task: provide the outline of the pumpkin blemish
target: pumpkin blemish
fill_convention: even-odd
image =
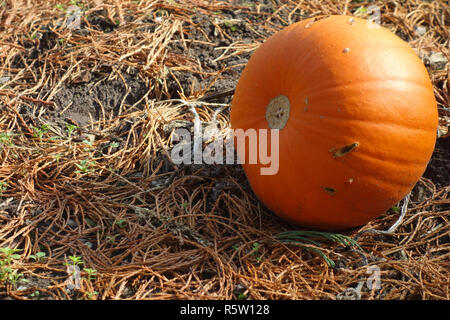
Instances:
[[[333,157],[336,158],[342,157],[346,155],[357,148],[359,146],[359,142],[354,142],[349,145],[339,148],[340,149],[331,148],[329,151],[333,153]]]
[[[344,48],[343,53],[348,53],[350,49],[347,47],[348,48]]]
[[[337,192],[338,191],[334,188],[325,186],[321,186],[322,189],[330,195],[334,196]]]

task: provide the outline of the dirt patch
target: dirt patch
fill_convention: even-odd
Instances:
[[[50,118],[57,119],[69,118],[80,126],[86,126],[97,121],[106,121],[118,116],[124,110],[124,104],[133,106],[141,100],[149,89],[146,83],[137,76],[127,75],[124,78],[125,82],[121,79],[110,80],[106,79],[100,80],[91,79],[89,83],[67,85],[61,88],[55,95],[53,100],[61,111],[49,115]],[[142,108],[142,105],[137,104],[134,108]]]

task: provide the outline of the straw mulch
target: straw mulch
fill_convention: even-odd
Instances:
[[[19,249],[8,263],[6,252],[0,252],[0,298],[27,299],[449,299],[450,146],[448,132],[450,121],[449,96],[449,10],[444,1],[262,1],[89,1],[31,1],[9,0],[0,4],[0,248]],[[415,188],[407,205],[401,204],[362,228],[344,233],[362,246],[349,248],[336,241],[320,238],[303,248],[274,239],[279,232],[295,229],[265,209],[252,192],[239,165],[176,165],[170,160],[171,134],[176,124],[191,128],[194,120],[193,107],[204,124],[214,121],[222,131],[227,129],[232,91],[248,58],[267,37],[288,24],[313,16],[332,14],[347,14],[369,18],[371,4],[378,7],[382,24],[410,43],[427,66],[434,86],[440,117],[440,137],[429,168]],[[76,4],[81,11],[80,25],[70,29],[70,4]],[[366,230],[388,230],[399,217],[402,205],[406,211],[403,221],[391,234]],[[318,253],[317,249],[334,262],[334,268]],[[436,65],[435,56],[445,59]]]

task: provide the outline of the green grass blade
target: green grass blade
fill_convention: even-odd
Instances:
[[[300,247],[305,250],[315,253],[325,260],[327,264],[331,267],[335,267],[334,261],[325,254],[320,248],[323,244],[317,239],[322,239],[337,243],[349,248],[355,247],[360,250],[363,251],[361,247],[358,242],[350,237],[345,235],[326,232],[317,231],[301,230],[296,230],[292,231],[287,231],[276,234],[274,238],[280,242],[286,244],[294,245]],[[306,245],[311,244],[319,248],[314,248]]]

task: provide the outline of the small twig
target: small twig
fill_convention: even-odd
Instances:
[[[234,88],[232,89],[210,94],[205,96],[198,99],[198,101],[206,101],[213,100],[225,97],[231,96],[234,94],[235,90]]]
[[[356,235],[354,239],[357,241],[362,234],[365,233],[381,234],[386,235],[392,235],[403,221],[404,218],[406,214],[411,192],[407,194],[407,195],[403,200],[403,204],[401,210],[401,214],[397,221],[387,230],[366,229],[360,232]]]
[[[45,101],[41,99],[34,98],[25,96],[23,95],[19,95],[19,97],[16,93],[10,92],[0,92],[0,95],[5,95],[9,97],[17,97],[22,100],[30,101],[31,102],[38,103],[51,106],[56,106],[54,102],[52,101]]]

